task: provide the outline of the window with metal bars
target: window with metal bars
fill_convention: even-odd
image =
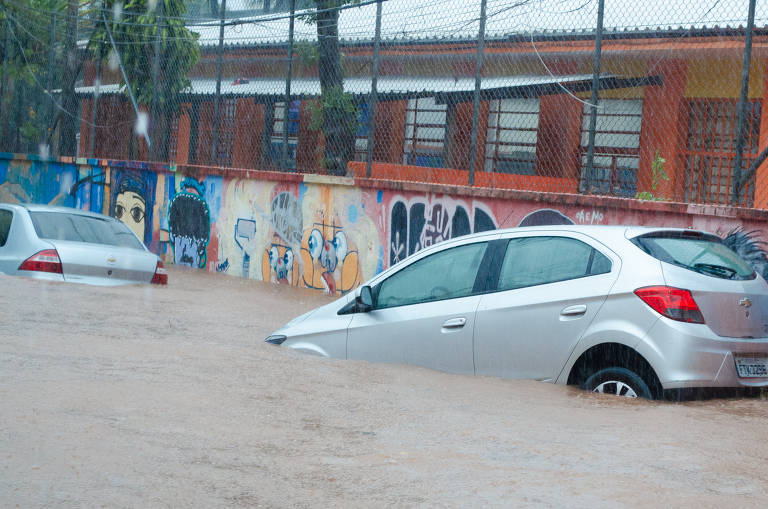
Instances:
[[[539,118],[539,98],[518,98],[516,99],[503,99],[490,101],[490,107],[486,140],[485,162],[484,171],[492,172],[531,175],[535,174],[535,159]]]
[[[235,130],[237,103],[237,99],[223,99],[220,105],[220,121],[218,134],[219,140],[217,146],[216,165],[226,167],[231,166]]]
[[[688,102],[688,133],[684,152],[685,168],[685,182],[684,197],[686,201],[697,203],[730,204],[733,179],[733,172],[736,153],[735,149],[737,136],[736,121],[739,101],[735,99],[696,99]],[[747,102],[745,121],[742,169],[746,171],[759,152],[761,105],[759,99]],[[754,177],[743,184],[744,202],[751,207],[754,197]]]
[[[286,168],[292,169],[296,169],[296,156],[298,145],[298,139],[300,108],[301,100],[290,101],[286,123],[285,118],[285,102],[274,102],[274,112],[272,124],[272,133],[270,141],[270,159],[274,165],[279,166],[282,158],[283,136],[284,129],[287,129],[288,139],[288,144]]]
[[[444,157],[444,143],[446,130],[447,110],[447,104],[437,104],[434,98],[428,97],[408,100],[406,112],[403,157],[403,163],[420,166],[433,167],[443,167]]]
[[[598,102],[594,147],[593,170],[590,180],[590,192],[634,197],[637,190],[637,173],[639,165],[639,147],[642,118],[642,100],[616,99],[605,99]],[[586,176],[586,172],[591,106],[585,103],[583,110],[581,147],[582,185]]]

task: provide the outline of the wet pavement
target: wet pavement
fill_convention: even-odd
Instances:
[[[666,403],[620,399],[542,383],[449,375],[419,368],[313,358],[264,344],[261,339],[285,321],[330,299],[317,293],[218,275],[171,268],[169,287],[104,288],[43,282],[0,276],[0,507],[452,507],[483,506],[656,507],[765,507],[768,496],[768,400],[755,398]]]

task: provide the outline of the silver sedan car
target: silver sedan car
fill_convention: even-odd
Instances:
[[[353,293],[296,318],[266,338],[267,342],[322,356],[419,365],[447,372],[528,379],[579,386],[591,391],[646,398],[659,398],[665,389],[712,387],[759,387],[768,385],[768,284],[716,235],[691,230],[613,226],[553,226],[511,229],[464,236],[426,248],[374,277]]]
[[[151,253],[127,226],[116,219],[99,214],[70,208],[28,204],[22,205],[0,203],[0,273],[8,275],[19,275],[40,279],[77,282],[98,285],[114,285],[140,283],[167,284],[167,273],[157,255]]]

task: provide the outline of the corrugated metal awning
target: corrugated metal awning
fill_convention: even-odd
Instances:
[[[483,78],[481,85],[481,96],[483,100],[511,97],[531,97],[589,90],[592,83],[592,74],[562,76],[540,75],[525,75]],[[377,89],[381,101],[431,96],[441,104],[450,100],[460,102],[471,100],[475,85],[474,77],[385,77],[379,78]],[[258,78],[221,81],[221,97],[252,97],[256,100],[264,102],[279,100],[285,95],[285,80],[274,78]],[[600,80],[600,89],[621,88],[661,84],[660,77],[624,78],[606,74]],[[291,98],[318,97],[321,92],[320,81],[315,78],[294,78],[291,82]],[[214,96],[216,92],[216,79],[191,79],[191,90],[183,92],[183,96]],[[367,78],[348,78],[344,80],[344,91],[357,96],[368,96],[371,92],[371,79]],[[100,85],[99,95],[124,94],[124,88],[116,84]],[[90,96],[96,94],[96,86],[77,87],[76,93],[81,96]]]

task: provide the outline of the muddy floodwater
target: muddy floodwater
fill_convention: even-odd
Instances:
[[[487,507],[543,506],[566,507],[766,507],[768,503],[768,400],[756,398],[667,403],[620,399],[537,382],[449,375],[419,368],[314,358],[264,344],[263,337],[289,319],[330,299],[316,293],[201,272],[171,269],[169,286],[106,288],[50,283],[0,276],[0,507]]]

